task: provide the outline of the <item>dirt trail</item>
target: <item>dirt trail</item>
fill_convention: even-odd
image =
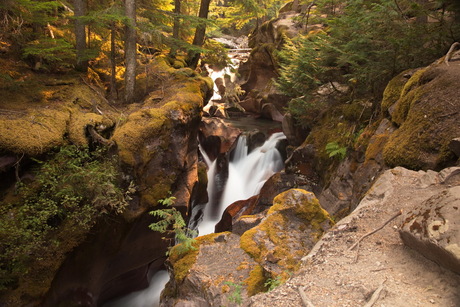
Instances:
[[[439,183],[441,177],[435,172],[414,172],[399,167],[384,173],[352,214],[338,223],[303,260],[302,268],[286,283],[270,292],[252,297],[249,306],[255,307],[270,306],[309,306],[301,300],[299,288],[303,289],[312,306],[318,307],[325,306],[365,306],[379,287],[383,289],[373,306],[429,306],[456,307],[460,306],[460,276],[449,271],[422,256],[404,245],[399,236],[398,229],[404,215],[399,216],[381,230],[363,240],[358,248],[348,250],[361,236],[379,227],[401,209],[407,212],[434,194],[450,186]]]

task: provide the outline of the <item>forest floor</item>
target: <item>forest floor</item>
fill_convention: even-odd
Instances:
[[[390,306],[394,307],[419,306],[436,306],[451,307],[460,306],[460,276],[427,259],[403,244],[398,231],[405,214],[400,215],[379,231],[367,237],[355,249],[349,250],[359,238],[382,225],[398,212],[402,207],[406,213],[431,196],[445,189],[446,185],[432,184],[436,179],[431,176],[431,183],[423,183],[427,177],[420,177],[421,172],[413,172],[400,168],[386,172],[353,213],[339,222],[315,247],[304,259],[301,268],[289,281],[270,292],[254,296],[248,305],[253,307],[274,306],[317,306],[351,306]],[[403,170],[406,176],[399,176],[395,170]],[[300,292],[305,295],[302,301]],[[434,172],[424,175],[430,177]]]

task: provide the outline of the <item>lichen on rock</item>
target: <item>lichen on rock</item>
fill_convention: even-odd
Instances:
[[[273,205],[269,210],[266,216],[259,225],[245,232],[241,237],[240,246],[253,258],[275,277],[280,275],[285,280],[288,276],[288,272],[294,272],[298,267],[299,261],[313,246],[325,231],[331,227],[334,223],[327,212],[321,208],[319,202],[313,193],[298,189],[292,189],[278,195],[273,201]]]

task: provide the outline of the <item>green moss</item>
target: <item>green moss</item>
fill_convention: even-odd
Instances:
[[[88,146],[88,140],[86,136],[86,127],[90,125],[95,127],[101,125],[106,127],[110,127],[114,125],[111,119],[95,113],[86,113],[81,110],[73,110],[71,114],[69,123],[68,132],[68,137],[70,141],[74,144],[82,146]]]
[[[67,125],[70,115],[68,111],[64,109],[43,109],[41,110],[31,110],[27,116],[13,117],[4,118],[0,123],[0,146],[3,150],[7,150],[18,154],[37,155],[46,152],[65,143],[64,136],[67,130]]]
[[[199,246],[201,245],[213,243],[216,237],[222,235],[222,233],[213,233],[205,236],[197,237],[191,245],[196,248],[185,253],[178,252],[181,250],[178,246],[174,246],[170,251],[169,260],[172,266],[173,266],[174,276],[177,283],[180,284],[185,278],[188,275],[189,271],[196,262],[199,251]]]
[[[403,89],[409,78],[403,77],[413,70],[406,70],[395,77],[388,83],[383,94],[383,98],[381,104],[381,108],[382,114],[386,114],[391,106],[397,102],[401,95]]]
[[[267,291],[267,288],[265,286],[266,277],[265,276],[263,267],[259,265],[255,265],[255,267],[250,271],[249,276],[244,282],[247,286],[247,290],[248,296],[252,296],[258,293]]]
[[[269,209],[268,214],[278,211],[282,211],[288,208],[294,208],[295,214],[302,219],[308,222],[308,223],[318,234],[320,236],[324,230],[322,224],[327,221],[331,226],[334,224],[329,215],[329,213],[322,208],[318,200],[313,193],[300,189],[292,189],[276,196],[273,201],[273,206]]]
[[[278,195],[273,201],[273,205],[269,210],[265,219],[257,226],[245,232],[240,239],[240,247],[244,250],[257,262],[262,264],[270,252],[274,258],[279,259],[277,263],[280,273],[284,271],[295,271],[300,264],[299,260],[308,250],[308,246],[306,246],[296,238],[291,236],[289,229],[292,223],[292,213],[298,220],[300,225],[302,222],[310,232],[305,239],[310,242],[316,242],[320,237],[325,229],[332,225],[333,222],[326,211],[322,209],[313,193],[298,189],[292,189]]]
[[[374,160],[376,160],[377,156],[382,153],[384,147],[388,140],[389,136],[388,134],[377,134],[379,135],[374,135],[371,139],[366,149],[365,156],[365,161]]]
[[[422,89],[417,87],[419,84],[419,82],[426,70],[427,69],[421,69],[416,71],[403,87],[400,98],[395,105],[394,111],[391,116],[392,117],[392,121],[398,125],[401,125],[405,121],[411,107],[414,102],[420,99],[420,97],[423,93]]]
[[[400,101],[402,105],[396,110],[395,119],[402,125],[390,137],[383,151],[384,162],[390,167],[401,166],[412,169],[439,169],[446,166],[453,157],[447,148],[448,142],[460,134],[460,127],[458,123],[460,119],[458,113],[451,111],[460,107],[458,98],[460,94],[459,87],[453,80],[457,80],[457,74],[445,68],[435,67],[419,70],[406,85],[402,94]]]

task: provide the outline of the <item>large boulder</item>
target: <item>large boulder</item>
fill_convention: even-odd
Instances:
[[[283,279],[288,277],[286,272],[295,271],[298,267],[299,261],[307,251],[311,249],[325,231],[329,229],[334,223],[330,218],[329,215],[320,205],[314,194],[300,189],[292,189],[277,195],[273,201],[273,206],[268,210],[267,215],[257,226],[245,232],[241,237],[241,247],[267,271],[275,278],[280,275]]]
[[[405,244],[414,249],[426,257],[434,261],[460,275],[460,185],[447,189],[433,196],[408,213],[401,227],[400,233],[401,237]],[[457,176],[460,182],[460,171]]]
[[[391,120],[398,128],[390,137],[383,151],[385,163],[391,167],[398,165],[413,169],[439,169],[453,164],[457,159],[455,155],[449,148],[449,142],[460,135],[460,113],[456,110],[460,109],[460,89],[457,85],[457,79],[460,72],[460,65],[456,64],[447,65],[443,62],[439,61],[429,66],[418,70],[410,74],[406,73],[396,77],[402,80],[406,77],[407,81],[390,83],[394,90],[387,89],[395,99],[388,101],[385,105],[391,116]]]
[[[172,278],[162,294],[161,306],[235,306],[247,301],[249,297],[257,293],[267,291],[271,285],[275,285],[288,278],[290,273],[297,269],[301,259],[313,246],[325,231],[331,227],[333,223],[326,211],[322,209],[313,193],[298,189],[293,189],[278,195],[273,201],[273,205],[266,214],[248,215],[241,216],[236,233],[225,232],[198,237],[192,245],[196,248],[180,253],[180,245],[171,249],[170,264]],[[240,211],[245,209],[236,203],[232,210]]]

